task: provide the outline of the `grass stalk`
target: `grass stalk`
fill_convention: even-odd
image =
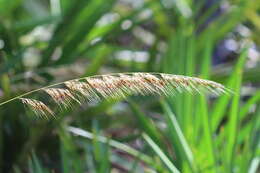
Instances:
[[[143,135],[142,135],[145,140],[151,147],[154,151],[160,158],[172,173],[180,173],[180,172],[169,159],[161,149],[148,135],[144,133]]]

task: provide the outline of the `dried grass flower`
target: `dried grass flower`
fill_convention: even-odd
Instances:
[[[139,72],[137,73],[119,73],[103,75],[99,75],[71,80],[49,86],[32,91],[16,97],[0,104],[0,106],[16,99],[21,99],[24,104],[31,108],[31,110],[42,117],[48,117],[48,114],[54,115],[53,111],[40,101],[32,99],[22,98],[22,97],[41,90],[45,92],[59,105],[61,109],[71,107],[75,102],[81,104],[86,101],[89,102],[97,102],[103,99],[113,99],[124,98],[130,95],[139,95],[137,94],[146,95],[162,95],[166,96],[174,94],[177,92],[186,92],[195,93],[208,92],[217,95],[226,93],[230,93],[230,90],[218,83],[208,80],[192,77],[160,73],[143,73]],[[51,88],[62,84],[67,88]]]

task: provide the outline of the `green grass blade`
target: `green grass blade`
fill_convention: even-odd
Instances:
[[[93,128],[93,136],[94,134],[92,141],[93,150],[94,154],[94,157],[97,163],[97,169],[99,173],[108,172],[110,171],[110,167],[109,150],[109,139],[108,137],[105,143],[101,143],[97,138],[100,130],[99,128],[98,121],[94,119],[92,124]]]
[[[45,50],[43,54],[43,60],[41,65],[44,66],[48,64],[49,63],[53,53],[58,46],[63,45],[66,39],[70,34],[68,33],[72,33],[72,30],[71,29],[74,24],[75,19],[79,18],[78,17],[78,15],[82,10],[90,1],[91,0],[80,0],[78,1],[72,1],[69,6],[65,11],[62,19],[58,24],[55,30],[53,35],[54,35],[49,43],[48,47]]]
[[[66,126],[64,127],[60,127],[59,132],[59,134],[61,142],[61,151],[63,166],[63,172],[67,173],[72,172],[79,173],[83,172],[83,166],[79,156],[74,142],[71,135],[65,131],[66,127]],[[72,158],[74,159],[71,159]]]
[[[104,44],[105,45],[100,45],[100,46],[97,50],[95,56],[95,57],[92,62],[90,66],[85,70],[87,71],[85,71],[83,76],[90,76],[96,74],[102,65],[106,62],[107,58],[107,55],[111,53],[112,51],[112,49],[107,46]]]
[[[160,158],[171,172],[174,173],[180,173],[180,172],[173,164],[161,149],[148,135],[144,133],[143,136],[143,137],[145,140],[150,146],[154,151]]]
[[[224,95],[219,98],[213,108],[213,110],[211,113],[211,115],[212,131],[216,131],[221,121],[225,114],[230,98],[230,96],[228,95]],[[237,76],[241,74],[239,71],[243,68],[247,54],[247,50],[243,50],[235,67],[227,83],[227,87],[232,88],[234,88],[235,84],[235,80]]]
[[[140,111],[138,106],[134,102],[130,101],[130,105],[132,109],[132,110],[134,113],[135,118],[136,116],[137,122],[142,130],[145,132],[166,152],[166,147],[163,143],[162,140],[162,136],[159,132],[158,130],[150,119],[148,118]]]
[[[33,173],[34,172],[41,173],[45,173],[45,172],[40,163],[35,153],[33,151],[32,156],[32,158],[29,162],[29,166]]]
[[[241,119],[245,117],[247,114],[252,105],[256,104],[256,103],[260,102],[260,91],[257,91],[243,106],[239,112],[239,118],[241,118]]]
[[[247,123],[250,129],[249,130],[244,136],[245,141],[244,142],[244,146],[243,151],[241,154],[243,158],[241,165],[243,165],[241,167],[242,171],[247,172],[254,172],[255,168],[260,162],[259,163],[260,159],[259,155],[257,155],[257,150],[260,149],[260,140],[259,136],[260,126],[260,105],[258,105],[256,112],[253,117],[252,120]]]
[[[178,148],[175,148],[175,150],[179,150],[184,156],[185,159],[188,163],[193,173],[197,171],[196,164],[195,165],[193,154],[183,134],[181,129],[175,116],[171,110],[168,104],[164,101],[162,101],[162,106],[165,113],[163,114],[165,117],[167,125],[169,129],[169,132],[171,137],[170,139],[172,143],[178,143]]]
[[[212,127],[211,127],[207,101],[205,96],[201,94],[198,98],[198,107],[197,112],[198,110],[198,115],[196,116],[199,116],[201,121],[201,130],[203,131],[203,135],[201,139],[200,145],[204,146],[200,149],[201,152],[203,150],[207,152],[207,162],[205,159],[206,166],[210,168],[213,168],[208,172],[217,172],[216,163],[215,148],[213,139],[212,134]],[[201,67],[200,76],[201,74],[202,78],[208,79],[210,74],[211,68],[211,56],[213,48],[212,36],[208,34],[208,38],[206,41],[206,46],[204,51],[203,52],[203,61]]]
[[[101,0],[95,0],[97,1],[92,1],[90,5],[82,11],[82,14],[78,17],[78,21],[75,22],[79,22],[74,25],[76,26],[74,34],[70,34],[72,35],[68,38],[68,40],[64,45],[63,53],[61,57],[57,60],[56,64],[59,64],[68,63],[74,59],[76,58],[72,55],[76,52],[73,52],[79,48],[78,47],[82,41],[84,41],[86,34],[88,34],[95,25],[98,20],[108,11],[112,8],[114,0],[110,0],[105,3]],[[73,50],[75,50],[74,51],[70,51]]]
[[[249,169],[248,172],[249,173],[258,173],[259,169],[260,161],[260,157],[257,157],[253,159]]]
[[[214,143],[212,135],[212,130],[209,119],[209,115],[207,107],[207,102],[204,96],[200,96],[199,99],[199,110],[198,110],[201,117],[203,134],[203,138],[201,140],[201,144],[202,146],[200,151],[203,152],[204,150],[207,154],[208,159],[204,161],[207,162],[206,166],[214,169],[211,169],[212,172],[216,172],[216,163]]]
[[[235,83],[233,90],[234,90],[235,94],[233,97],[232,102],[230,113],[229,121],[228,124],[228,128],[226,129],[226,133],[228,137],[227,140],[226,157],[228,166],[230,171],[232,172],[232,168],[233,164],[236,144],[238,130],[239,114],[240,93],[242,78],[243,66],[241,66],[236,72],[234,77]],[[243,59],[240,61],[245,61],[247,53],[245,51],[241,56],[240,58]]]
[[[135,157],[140,159],[142,161],[148,164],[154,164],[153,160],[147,155],[144,154],[129,146],[125,144],[119,142],[112,139],[111,138],[108,144],[110,145],[110,146],[123,151]],[[70,126],[66,129],[70,132],[78,136],[80,136],[89,139],[94,139],[94,135],[91,133],[85,130],[78,128]],[[106,137],[99,135],[97,135],[96,138],[98,141],[103,143],[107,143],[108,139]]]

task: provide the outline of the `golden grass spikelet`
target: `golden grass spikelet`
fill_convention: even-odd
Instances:
[[[138,73],[134,75],[134,79],[135,77],[137,80],[138,85],[141,85],[141,89],[148,94],[157,94],[162,95],[162,94],[166,95],[168,93],[164,92],[166,91],[166,83],[155,75],[154,75],[147,73]]]
[[[78,80],[74,80],[72,81],[68,81],[63,84],[65,84],[67,88],[71,90],[71,92],[74,92],[80,100],[81,101],[83,101],[96,102],[100,100],[99,96],[97,94],[88,83],[84,82],[76,81]]]
[[[137,94],[147,95],[148,94],[154,93],[154,90],[151,84],[148,83],[145,78],[146,76],[146,74],[144,73],[134,73],[133,75],[125,76],[121,76],[123,77],[122,80],[125,80],[126,87],[129,87],[132,93]]]
[[[218,83],[211,81],[194,77],[190,77],[179,75],[161,74],[162,78],[168,83],[169,83],[176,88],[177,91],[182,92],[186,90],[191,92],[195,91],[200,93],[201,91],[205,90],[216,95],[229,92],[224,86]]]
[[[120,84],[121,81],[120,80],[118,77],[110,75],[105,75],[100,78],[89,78],[85,80],[91,85],[91,86],[95,88],[100,95],[105,98],[110,98],[115,99],[122,98],[126,97],[124,90],[124,89]]]
[[[43,115],[46,113],[54,115],[53,113],[46,105],[39,101],[38,100],[20,98],[35,92],[43,90],[60,106],[61,110],[64,108],[72,107],[75,102],[81,104],[85,101],[90,102],[96,102],[101,100],[102,98],[107,99],[113,99],[124,98],[130,95],[135,95],[139,94],[144,95],[162,95],[166,96],[175,94],[177,92],[183,92],[188,91],[192,93],[196,92],[200,93],[206,91],[217,95],[232,92],[220,84],[209,80],[192,77],[160,73],[146,73],[139,72],[135,73],[118,73],[103,75],[98,75],[89,77],[85,77],[60,83],[34,90],[11,99],[0,104],[2,105],[16,99],[22,99],[22,102],[30,107],[36,113]],[[68,89],[58,88],[49,88],[58,86],[59,85],[65,85]]]
[[[79,103],[80,104],[81,104],[79,100],[75,98],[71,92],[69,92],[71,91],[67,89],[55,88],[47,88],[49,89],[44,89],[45,92],[50,95],[55,102],[60,106],[62,105],[66,108],[70,107],[72,106],[72,102],[75,101]]]
[[[38,100],[25,98],[20,98],[23,104],[24,104],[30,108],[35,114],[41,116],[39,117],[49,119],[49,116],[47,115],[52,115],[55,119],[55,116],[53,112],[54,111],[50,111],[52,110],[42,102]]]

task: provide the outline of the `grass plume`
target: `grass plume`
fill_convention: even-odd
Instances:
[[[53,116],[54,118],[55,116],[55,115],[53,111],[47,106],[42,102],[38,100],[25,98],[20,98],[23,104],[25,105],[34,112],[34,113],[42,118],[44,118],[49,119],[49,115]]]
[[[62,108],[60,109],[71,107],[75,101],[80,104],[86,101],[89,102],[95,102],[104,99],[111,99],[124,98],[130,95],[162,95],[166,96],[171,95],[177,92],[183,92],[187,91],[192,93],[206,91],[217,95],[229,92],[227,88],[220,84],[209,80],[200,79],[200,78],[177,75],[158,73],[118,73],[103,75],[99,75],[71,80],[38,89],[16,97],[0,104],[0,106],[16,99],[21,99],[23,103],[31,108],[35,113],[40,115],[40,117],[47,117],[48,114],[55,115],[43,102],[33,99],[21,98],[25,96],[38,91],[44,91]],[[65,85],[67,88],[51,88],[59,85]]]
[[[79,103],[80,104],[79,100],[76,99],[70,91],[71,90],[66,89],[56,88],[47,88],[49,89],[44,89],[44,91],[52,97],[52,98],[57,104],[62,105],[66,108],[70,107],[72,105],[72,101],[75,101]]]

